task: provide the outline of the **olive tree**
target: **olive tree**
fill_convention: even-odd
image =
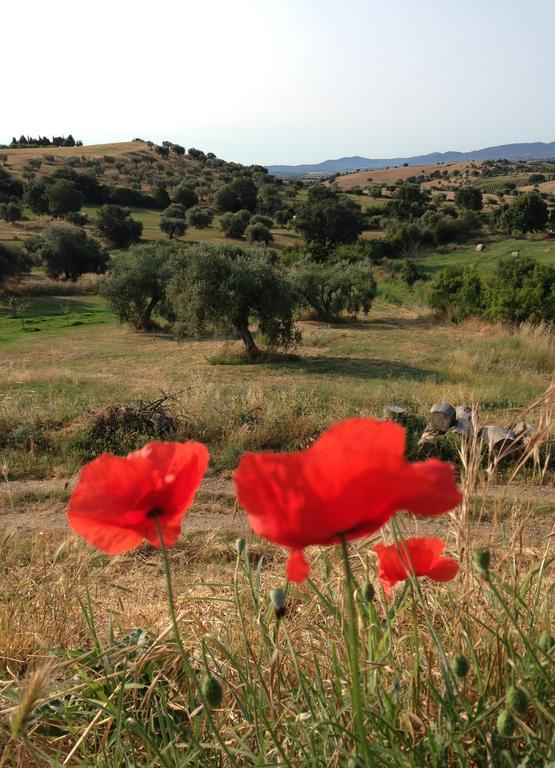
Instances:
[[[319,184],[314,186],[309,190],[307,202],[303,203],[298,206],[295,222],[295,229],[299,230],[308,244],[330,250],[343,243],[352,243],[356,241],[364,228],[365,218],[359,205],[341,194],[336,190]]]
[[[293,269],[291,275],[292,284],[305,302],[316,311],[318,317],[326,322],[332,322],[344,311],[354,314],[358,312],[368,313],[377,291],[370,260],[351,262],[345,260],[320,263],[304,257]]]
[[[143,226],[141,222],[134,220],[131,216],[129,209],[110,204],[105,204],[99,210],[96,221],[96,229],[99,235],[105,239],[111,247],[120,248],[126,248],[133,243],[138,242],[141,238]]]
[[[113,256],[109,266],[109,273],[101,285],[100,292],[121,323],[127,322],[136,329],[150,329],[154,326],[152,317],[155,310],[165,298],[167,284],[170,276],[169,263],[171,253],[168,247],[160,244],[134,245],[126,252]]]
[[[295,292],[272,254],[265,249],[246,252],[240,248],[198,245],[185,249],[177,255],[172,265],[173,276],[168,285],[167,295],[172,314],[177,320],[178,335],[184,337],[198,334],[209,328],[226,332],[234,331],[242,340],[249,357],[255,357],[260,353],[253,336],[252,327],[255,323],[273,347],[288,346],[298,339],[293,322],[293,313],[296,303]]]
[[[170,239],[184,235],[187,229],[187,225],[185,222],[185,210],[184,206],[178,203],[172,203],[162,212],[160,220],[160,227],[161,231],[166,233]]]
[[[88,236],[85,231],[77,227],[65,224],[52,224],[45,229],[38,252],[46,272],[50,278],[75,281],[82,275],[86,273],[102,274],[106,271],[108,260],[108,255],[97,240]]]

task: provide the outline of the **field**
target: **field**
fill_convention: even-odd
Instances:
[[[98,292],[100,276],[84,275],[75,285],[46,279],[39,266],[0,301],[0,768],[59,768],[64,765],[98,768],[250,767],[375,768],[538,768],[553,764],[553,656],[552,623],[554,484],[552,457],[555,339],[549,326],[513,328],[474,320],[456,324],[438,321],[425,306],[426,281],[412,288],[392,277],[386,264],[375,267],[379,293],[369,313],[327,324],[299,315],[302,344],[249,363],[236,339],[208,335],[178,343],[163,320],[156,332],[137,332],[119,325]],[[381,419],[388,403],[407,408],[407,459],[420,463],[432,455],[452,463],[464,498],[450,513],[432,517],[398,514],[372,535],[347,545],[308,547],[310,578],[301,585],[285,581],[286,550],[252,534],[236,498],[232,475],[245,451],[304,450],[331,424],[357,415]],[[208,446],[211,462],[176,545],[169,552],[146,544],[114,558],[96,550],[69,530],[65,511],[84,464],[106,450],[123,456],[153,439],[195,440]],[[444,584],[410,574],[389,599],[381,585],[374,544],[397,542],[401,536],[440,536],[461,567],[454,581]],[[476,438],[464,440],[452,433],[431,448],[419,443],[432,403],[470,404],[480,424],[532,424],[536,430],[518,458],[500,459]],[[487,250],[477,253],[474,243],[426,252],[416,258],[430,277],[446,266],[475,264],[483,275],[491,274],[500,258],[516,250],[549,265],[555,262],[554,240],[483,237]],[[383,463],[375,505],[389,492],[402,499],[411,484],[393,477],[383,447],[370,445],[367,452]],[[28,212],[19,225],[0,224],[0,239],[16,245],[49,222]],[[147,242],[161,239],[158,211],[133,208]],[[210,229],[188,229],[183,241],[225,242],[217,215]],[[277,251],[300,241],[294,230],[272,228]],[[342,484],[342,453],[330,456],[328,482]],[[160,407],[172,430],[163,432],[144,417]],[[476,567],[473,552],[491,551],[491,566]],[[363,195],[352,195],[363,206],[385,203]],[[91,156],[116,149],[88,147]],[[83,208],[94,221],[95,205]]]

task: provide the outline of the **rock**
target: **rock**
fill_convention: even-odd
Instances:
[[[453,426],[450,431],[461,435],[466,438],[472,437],[473,433],[473,425],[471,420],[467,418],[457,418]]]
[[[407,419],[407,410],[399,406],[395,405],[385,405],[383,411],[383,418],[401,424],[405,424]]]
[[[490,453],[494,453],[499,457],[505,457],[516,452],[519,447],[514,431],[508,428],[495,425],[486,425],[480,430],[480,435],[482,439],[487,445]]]
[[[511,256],[516,258],[520,256],[520,251],[518,250],[516,250],[511,252]]]
[[[461,405],[456,407],[456,419],[463,419],[465,418],[471,420],[472,418],[472,407],[468,405]]]
[[[486,247],[484,243],[480,243],[476,245],[475,250],[478,252],[484,252]]]
[[[447,432],[455,423],[456,419],[456,412],[454,407],[448,403],[437,403],[432,405],[428,418],[428,423],[431,430],[436,432],[443,433]]]

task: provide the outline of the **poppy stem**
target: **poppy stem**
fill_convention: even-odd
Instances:
[[[354,581],[349,559],[347,540],[345,535],[341,535],[341,545],[346,584],[346,593],[349,615],[349,619],[346,632],[346,638],[351,679],[351,700],[354,722],[354,732],[357,750],[366,765],[373,765],[368,750],[368,744],[365,731],[359,658],[359,642],[357,628],[357,612],[354,595]]]

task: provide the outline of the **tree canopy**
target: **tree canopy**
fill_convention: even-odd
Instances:
[[[177,321],[178,335],[189,336],[204,332],[208,327],[226,332],[233,331],[243,340],[248,356],[255,357],[259,352],[251,330],[254,322],[272,346],[288,346],[297,339],[293,321],[293,312],[296,302],[294,291],[270,252],[265,249],[246,252],[240,248],[198,245],[183,249],[176,257],[172,265],[173,276],[169,282],[167,294],[171,310]]]
[[[111,259],[109,273],[101,285],[100,294],[105,297],[110,308],[117,316],[121,323],[127,322],[137,329],[149,329],[153,327],[152,317],[155,310],[165,298],[166,288],[170,275],[169,263],[171,252],[169,248],[161,244],[144,244],[131,247],[127,252],[121,253]]]
[[[95,239],[90,237],[80,228],[65,224],[52,224],[45,229],[40,246],[38,251],[46,272],[49,277],[56,279],[60,278],[75,281],[82,275],[86,273],[104,273],[107,267],[108,255],[101,247],[99,242]]]
[[[126,248],[130,245],[139,241],[141,237],[143,227],[142,223],[137,221],[132,218],[129,209],[110,204],[104,204],[98,212],[96,222],[96,230],[108,243],[111,247],[118,248]]]
[[[315,185],[309,189],[307,202],[303,203],[298,206],[295,222],[295,226],[309,244],[319,246],[325,249],[332,249],[341,244],[355,242],[363,230],[365,222],[365,218],[359,205],[340,194],[337,190],[321,185]]]

